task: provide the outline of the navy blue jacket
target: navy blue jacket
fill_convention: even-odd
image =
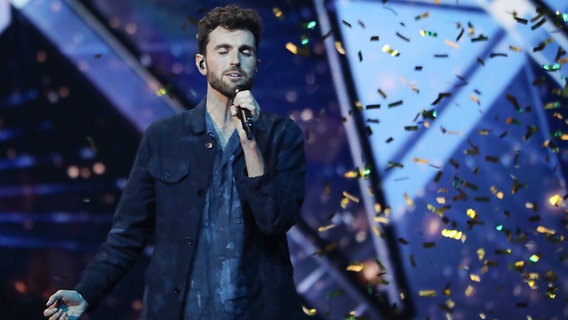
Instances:
[[[152,257],[145,274],[145,287],[142,319],[180,319],[190,267],[198,235],[200,222],[215,155],[216,140],[206,132],[205,117],[205,101],[201,101],[195,108],[153,123],[146,131],[141,141],[129,179],[116,209],[111,229],[105,242],[75,288],[86,300],[92,310],[133,265],[153,234],[155,239]],[[255,138],[265,160],[265,175],[251,179],[247,176],[243,152],[240,148],[234,163],[234,175],[245,221],[245,245],[241,270],[245,274],[249,303],[249,311],[253,319],[294,319],[303,318],[300,304],[294,284],[286,233],[296,223],[304,197],[305,162],[302,132],[291,119],[263,112],[255,125]]]

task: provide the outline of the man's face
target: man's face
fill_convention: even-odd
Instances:
[[[247,88],[251,87],[254,79],[257,60],[254,35],[248,30],[229,30],[222,27],[218,27],[209,34],[209,41],[206,48],[207,79],[210,87],[228,97],[232,97],[237,86],[241,86]]]

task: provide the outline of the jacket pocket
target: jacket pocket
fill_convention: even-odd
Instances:
[[[149,172],[154,178],[167,184],[176,183],[180,181],[184,178],[189,175],[190,167],[188,163],[180,161],[179,159],[175,159],[166,157],[160,158],[156,157],[152,157],[148,164],[148,168]]]

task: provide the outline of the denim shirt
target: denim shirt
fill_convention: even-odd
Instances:
[[[248,319],[246,312],[246,290],[242,274],[239,270],[243,245],[244,232],[243,217],[241,206],[233,176],[233,163],[235,156],[241,149],[238,135],[235,131],[227,143],[223,150],[219,135],[208,113],[206,113],[206,127],[209,134],[215,136],[217,143],[216,154],[211,179],[211,183],[208,188],[195,257],[190,272],[184,319]]]

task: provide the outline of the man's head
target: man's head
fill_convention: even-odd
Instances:
[[[212,10],[198,22],[198,28],[197,39],[199,52],[204,55],[206,55],[206,47],[209,40],[209,34],[219,26],[223,27],[229,30],[247,30],[251,32],[255,39],[256,50],[260,41],[260,36],[262,29],[262,20],[255,10],[251,9],[246,9],[233,5],[229,5],[224,7],[217,7]]]
[[[242,9],[236,6],[216,7],[198,23],[199,30],[197,36],[200,53],[195,55],[196,65],[200,73],[208,78],[209,92],[217,92],[227,97],[232,97],[237,87],[251,88],[255,75],[258,61],[257,51],[262,23],[261,19],[253,9]]]

